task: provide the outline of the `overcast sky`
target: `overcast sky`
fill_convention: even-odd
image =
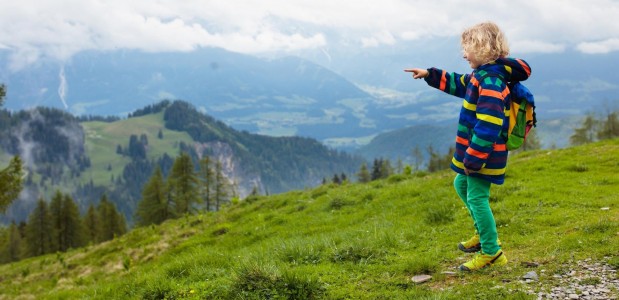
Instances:
[[[507,34],[513,50],[522,53],[542,52],[551,53],[573,50],[593,54],[619,51],[619,1],[605,0],[523,0],[501,1],[475,0],[460,1],[364,0],[214,0],[210,1],[182,0],[0,0],[0,47],[11,51],[11,68],[18,68],[44,57],[66,60],[76,53],[85,50],[139,49],[145,51],[190,51],[199,47],[215,46],[238,52],[254,54],[275,53],[290,53],[296,50],[334,48],[341,46],[376,47],[393,46],[399,43],[409,43],[435,37],[458,36],[462,29],[485,20],[495,21]]]

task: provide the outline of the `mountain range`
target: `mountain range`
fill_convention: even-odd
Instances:
[[[452,40],[417,48],[411,47],[388,49],[352,49],[299,53],[295,56],[263,58],[212,48],[202,48],[190,52],[174,53],[148,53],[129,50],[80,52],[66,62],[41,60],[22,69],[12,71],[8,66],[9,52],[0,49],[0,64],[7,67],[0,69],[0,81],[7,85],[8,91],[5,108],[17,110],[41,106],[59,108],[75,115],[124,116],[133,111],[164,99],[188,101],[198,109],[236,129],[273,136],[301,136],[315,138],[331,147],[353,150],[369,143],[376,135],[417,125],[448,126],[455,122],[460,106],[459,100],[430,88],[422,81],[414,81],[402,69],[410,67],[441,67],[451,71],[468,72],[468,68],[457,54],[457,41]],[[573,118],[589,112],[602,112],[619,106],[616,96],[619,79],[610,61],[619,61],[619,54],[612,53],[595,55],[569,53],[522,55],[532,66],[533,76],[525,84],[535,93],[540,123],[539,131],[543,146],[566,146],[569,137],[562,133],[574,131]]]

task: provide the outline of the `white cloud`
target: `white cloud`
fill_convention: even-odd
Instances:
[[[445,1],[363,0],[318,1],[314,0],[212,0],[208,1],[192,0],[179,1],[169,0],[22,0],[18,1],[0,1],[0,47],[12,51],[13,69],[31,63],[42,57],[67,59],[77,52],[90,49],[109,50],[126,48],[147,51],[190,51],[199,47],[214,46],[245,53],[284,52],[325,47],[334,48],[342,44],[363,47],[393,46],[400,42],[417,41],[430,37],[457,36],[466,27],[484,20],[494,20],[505,30],[516,52],[560,52],[573,48],[585,53],[601,53],[619,50],[619,23],[615,21],[619,13],[619,2],[611,0],[549,0],[545,1],[525,0],[514,1],[450,0]]]
[[[612,38],[597,42],[585,42],[578,44],[577,49],[584,53],[594,54],[603,53],[607,53],[615,51],[619,51],[619,38]]]
[[[565,44],[547,42],[536,40],[524,40],[520,41],[512,42],[511,51],[513,53],[559,53],[564,52],[566,48]]]

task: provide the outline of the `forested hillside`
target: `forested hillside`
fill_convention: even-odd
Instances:
[[[26,171],[24,191],[2,217],[5,222],[24,221],[40,197],[48,199],[58,190],[72,196],[83,213],[91,202],[96,204],[104,194],[116,205],[120,212],[131,222],[144,185],[158,166],[166,177],[176,157],[182,153],[189,154],[197,171],[199,160],[207,155],[222,164],[222,172],[233,192],[230,196],[244,197],[254,190],[262,194],[283,192],[289,190],[314,186],[335,174],[355,172],[363,160],[359,158],[330,149],[313,139],[298,137],[268,137],[235,130],[209,116],[199,112],[190,104],[180,101],[164,101],[136,111],[124,119],[92,116],[77,118],[58,109],[44,108],[16,112],[0,111],[0,143],[3,161],[7,163],[11,156],[18,155],[24,160]]]

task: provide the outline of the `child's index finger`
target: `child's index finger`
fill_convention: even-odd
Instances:
[[[414,74],[414,69],[404,69],[404,72],[413,72]]]

